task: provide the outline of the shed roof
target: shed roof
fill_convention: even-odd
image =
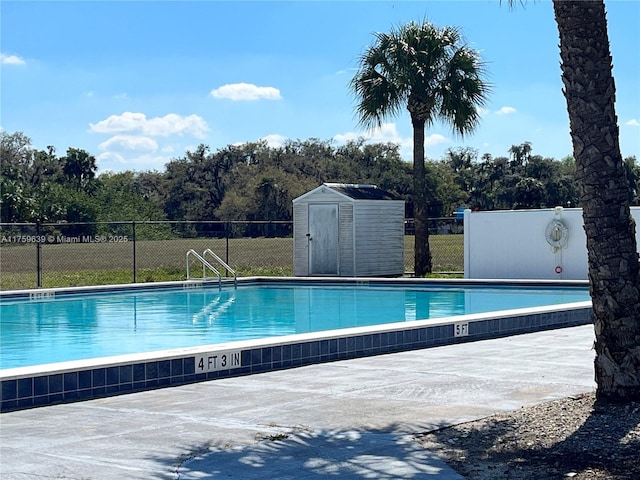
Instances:
[[[400,200],[395,194],[381,189],[375,185],[365,184],[354,184],[332,183],[324,183],[324,185],[353,199],[372,200]]]

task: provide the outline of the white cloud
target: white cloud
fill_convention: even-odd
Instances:
[[[640,122],[636,119],[632,119],[626,122],[625,121],[625,125],[630,126],[640,126]]]
[[[340,134],[336,134],[333,138],[337,143],[342,144],[346,143],[350,141],[354,141],[362,137],[362,138],[366,138],[366,136],[359,134],[355,132],[346,132],[348,133]]]
[[[125,112],[121,115],[112,115],[106,119],[100,121],[96,124],[90,123],[90,128],[92,132],[99,133],[109,133],[133,131],[140,131],[144,130],[144,126],[147,121],[146,117],[147,116],[141,113]]]
[[[425,137],[425,147],[431,147],[445,143],[449,141],[448,138],[440,134],[433,134]]]
[[[26,64],[25,60],[22,58],[18,56],[14,55],[8,55],[1,53],[0,54],[0,63],[4,65],[4,64],[9,65],[22,65]]]
[[[503,106],[505,107],[501,107],[498,111],[497,109],[496,114],[501,115],[507,115],[512,114],[517,112],[517,110],[513,107],[507,106]]]
[[[413,142],[411,138],[404,138],[398,133],[395,123],[385,123],[380,126],[370,130],[364,134],[353,132],[349,132],[342,134],[337,134],[332,139],[339,143],[344,143],[362,138],[369,143],[393,143],[401,145],[409,145]]]
[[[334,140],[339,143],[343,143],[360,138],[364,138],[366,142],[373,143],[394,143],[403,146],[412,145],[412,138],[402,137],[397,130],[395,123],[385,123],[378,127],[374,128],[368,131],[364,134],[359,134],[355,132],[348,132],[344,134],[338,134],[333,137]]]
[[[204,138],[208,127],[207,123],[200,117],[194,114],[185,117],[175,114],[169,114],[163,117],[158,117],[148,120],[143,131],[145,133],[153,136],[157,135],[166,136],[173,134],[183,135],[185,133],[189,133],[198,138]]]
[[[121,154],[113,152],[104,152],[96,156],[96,160],[98,168],[99,173],[106,171],[118,171],[125,170],[126,160]],[[111,165],[116,164],[116,169]]]
[[[158,144],[154,139],[144,136],[122,135],[116,135],[99,144],[99,148],[102,150],[106,150],[110,151],[115,150],[142,151],[153,152],[158,149]]]
[[[241,101],[246,100],[251,101],[263,99],[272,100],[278,100],[282,99],[280,92],[277,88],[271,87],[262,87],[246,83],[237,83],[235,84],[227,84],[212,90],[210,94],[213,98],[228,99],[235,101]]]
[[[152,170],[163,171],[166,165],[171,159],[169,157],[160,155],[146,154],[134,156],[124,155],[120,153],[109,151],[100,154],[96,156],[97,165],[99,174],[106,172],[139,171],[154,171]]]
[[[398,144],[400,148],[400,153],[403,158],[412,158],[413,152],[413,137],[403,137],[398,131],[395,123],[384,123],[381,127],[375,128],[367,132],[364,135],[353,132],[349,132],[342,134],[338,134],[333,137],[333,140],[340,144],[363,138],[366,143],[391,143]],[[450,140],[446,137],[437,133],[425,136],[425,148],[434,147]]]
[[[397,129],[395,123],[385,123],[369,132],[369,141],[376,143],[384,143],[389,142],[396,143],[401,145],[411,141],[409,138],[402,138]]]
[[[162,117],[157,117],[148,119],[144,113],[125,112],[121,115],[112,115],[106,119],[102,120],[95,124],[90,123],[90,130],[95,133],[127,133],[139,132],[145,135],[152,136],[167,136],[175,134],[179,135],[190,134],[198,138],[204,138],[206,130],[208,132],[208,126],[205,120],[194,114],[185,117],[177,114],[169,114]]]
[[[97,156],[99,173],[105,172],[164,170],[166,164],[171,160],[171,156],[176,148],[183,149],[175,143],[177,139],[167,140],[169,136],[178,136],[182,137],[188,135],[199,138],[203,138],[208,130],[207,123],[200,117],[196,115],[183,116],[176,114],[169,114],[162,117],[147,118],[145,114],[133,112],[125,112],[120,115],[112,115],[94,124],[90,123],[90,131],[96,133],[109,134],[109,138],[97,146],[102,152]]]
[[[282,146],[287,139],[285,136],[277,134],[271,134],[264,137],[260,138],[260,140],[265,140],[270,148],[278,148]]]

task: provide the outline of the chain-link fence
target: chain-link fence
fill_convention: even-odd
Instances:
[[[235,270],[239,276],[258,275],[281,276],[293,275],[293,222],[264,221],[260,222],[139,222],[0,224],[0,290],[46,287],[98,285],[176,280],[186,279],[188,261],[191,278],[202,278],[202,265],[195,256],[188,256],[187,251],[192,250],[201,255],[207,249],[211,250]],[[461,222],[448,218],[430,220],[430,241],[434,271],[451,273],[463,271],[463,239]],[[405,272],[409,275],[413,272],[414,240],[411,221],[407,221],[405,240]]]

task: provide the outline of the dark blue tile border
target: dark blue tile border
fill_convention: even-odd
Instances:
[[[454,322],[444,324],[398,327],[385,331],[362,334],[347,334],[337,337],[242,349],[240,353],[241,362],[239,367],[206,373],[196,373],[196,357],[192,355],[178,358],[161,358],[148,361],[68,371],[5,379],[0,390],[0,412],[5,412],[60,403],[72,402],[144,390],[291,368],[304,365],[383,354],[514,335],[591,323],[591,308],[574,309],[472,320],[468,322],[467,335],[456,337],[454,331]]]

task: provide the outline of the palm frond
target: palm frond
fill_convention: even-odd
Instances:
[[[454,52],[448,64],[442,83],[446,88],[442,90],[442,100],[439,117],[449,123],[457,134],[463,136],[477,128],[480,118],[480,109],[486,104],[491,88],[490,84],[483,79],[485,75],[485,66],[476,52],[465,45],[463,45]]]
[[[376,33],[374,43],[360,56],[359,69],[351,81],[350,86],[357,99],[356,111],[360,124],[366,127],[378,126],[388,117],[396,116],[406,107],[428,126],[439,120],[449,124],[456,133],[463,135],[473,130],[477,125],[480,117],[479,110],[486,102],[491,87],[483,80],[484,67],[478,54],[464,44],[460,29],[456,27],[439,28],[429,22],[409,22],[386,33]]]

